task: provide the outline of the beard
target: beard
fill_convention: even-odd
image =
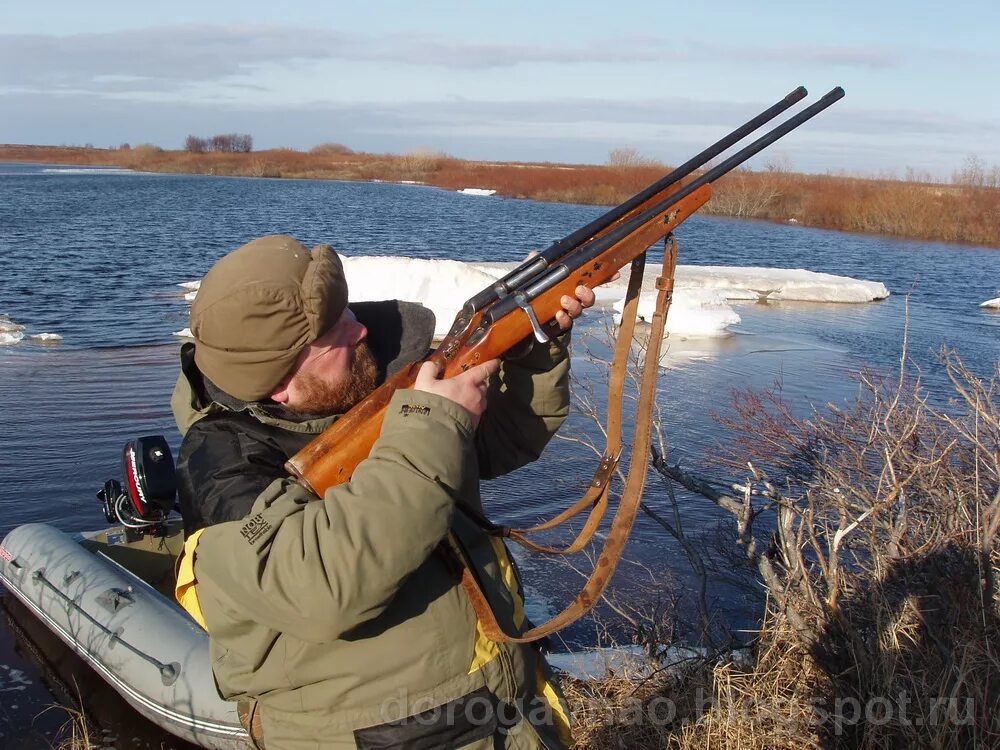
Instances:
[[[366,342],[362,341],[355,349],[351,369],[347,377],[341,383],[331,383],[311,373],[303,373],[299,385],[300,392],[299,405],[292,410],[304,417],[318,418],[345,413],[372,392],[378,384],[379,374],[378,367],[374,356]]]

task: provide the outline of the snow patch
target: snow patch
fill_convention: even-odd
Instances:
[[[491,196],[495,195],[497,191],[493,189],[473,188],[464,188],[457,191],[458,193],[467,195],[482,196]]]

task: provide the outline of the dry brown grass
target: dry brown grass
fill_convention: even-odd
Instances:
[[[327,142],[305,152],[285,148],[247,153],[195,153],[162,150],[150,144],[118,149],[0,145],[0,160],[115,166],[148,171],[254,177],[354,180],[417,181],[448,189],[475,187],[494,189],[501,196],[554,202],[615,205],[664,175],[666,167],[641,158],[615,158],[605,166],[463,161],[440,152],[423,149],[401,155],[357,153],[340,144]],[[1000,247],[1000,189],[987,184],[943,185],[924,182],[797,174],[778,168],[761,171],[738,170],[719,180],[713,200],[703,209],[706,213],[786,222],[793,219],[803,225],[847,231]]]
[[[55,750],[93,750],[101,745],[95,743],[95,732],[82,712],[64,707],[59,707],[70,715],[60,734],[64,738],[55,746]]]
[[[794,219],[800,224],[855,232],[872,233],[939,241],[1000,246],[1000,189],[981,186],[946,185],[911,181],[880,180],[773,172],[753,172],[737,171],[721,179],[717,186],[717,196],[705,208],[710,212],[782,221]]]

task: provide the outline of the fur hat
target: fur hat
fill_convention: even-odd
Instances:
[[[244,401],[256,401],[266,398],[290,371],[302,349],[332,327],[347,307],[348,289],[341,260],[329,245],[321,245],[309,250],[286,234],[256,239],[231,252],[216,262],[203,279],[191,309],[190,328],[196,342],[195,361],[200,371],[224,391]]]

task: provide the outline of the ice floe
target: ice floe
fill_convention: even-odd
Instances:
[[[864,303],[888,297],[890,292],[882,283],[799,269],[755,267],[705,266],[678,265],[674,287],[681,289],[699,288],[712,290],[729,300],[834,302],[841,303]],[[660,267],[648,265],[644,275],[643,290],[652,290]],[[621,287],[623,291],[628,276],[627,269],[613,288]]]
[[[33,334],[28,338],[31,340],[40,343],[56,343],[62,341],[63,337],[59,334],[55,333],[42,332],[44,333]]]
[[[30,341],[37,343],[50,344],[62,341],[62,336],[56,333],[43,332],[35,334],[26,334],[26,326],[14,321],[6,314],[0,314],[0,346],[17,344],[26,338]]]
[[[654,672],[677,670],[694,660],[701,660],[714,657],[708,648],[689,646],[670,646],[653,658],[647,655],[644,648],[632,644],[613,647],[588,648],[570,652],[547,653],[545,658],[554,668],[580,680],[601,680],[612,674],[626,674],[639,679]],[[750,653],[745,650],[738,650],[716,658],[721,661],[743,664],[749,663]]]
[[[708,337],[724,335],[728,327],[741,322],[741,318],[729,304],[726,298],[714,290],[694,288],[683,288],[675,291],[667,318],[666,331],[670,334],[692,337]],[[639,298],[637,314],[640,319],[649,322],[654,311],[657,293],[653,290],[641,294]],[[619,323],[624,305],[624,297],[613,303],[616,324]]]
[[[882,283],[797,269],[684,265],[678,267],[674,299],[668,320],[668,331],[676,335],[696,337],[725,335],[728,327],[740,322],[740,316],[728,303],[732,301],[794,301],[860,303],[885,298],[890,293]],[[377,256],[342,256],[352,301],[399,299],[420,303],[434,311],[437,320],[436,335],[440,337],[446,334],[455,316],[466,300],[518,265],[514,263],[463,262],[454,260]],[[598,307],[613,307],[624,298],[629,273],[626,268],[621,279],[596,289]],[[661,268],[657,265],[649,265],[645,272],[639,314],[649,317],[655,298],[654,285]],[[179,285],[190,291],[184,296],[190,301],[200,282],[188,281]],[[174,335],[191,335],[185,330]]]
[[[51,174],[95,175],[122,174],[141,174],[134,170],[123,168],[95,167],[64,167],[62,168],[45,168],[39,171],[42,173]]]
[[[492,274],[462,261],[370,256],[342,256],[351,302],[397,299],[417,302],[433,310],[436,318],[435,336],[441,337],[445,335],[465,301],[474,294],[493,283],[500,274]]]
[[[992,299],[982,302],[979,306],[984,308],[995,309],[1000,309],[1000,297]]]
[[[0,314],[0,345],[10,345],[19,343],[24,337],[24,326],[13,321],[5,314]]]
[[[495,189],[473,188],[462,188],[456,192],[467,195],[482,196],[491,196],[495,195],[497,191]]]

